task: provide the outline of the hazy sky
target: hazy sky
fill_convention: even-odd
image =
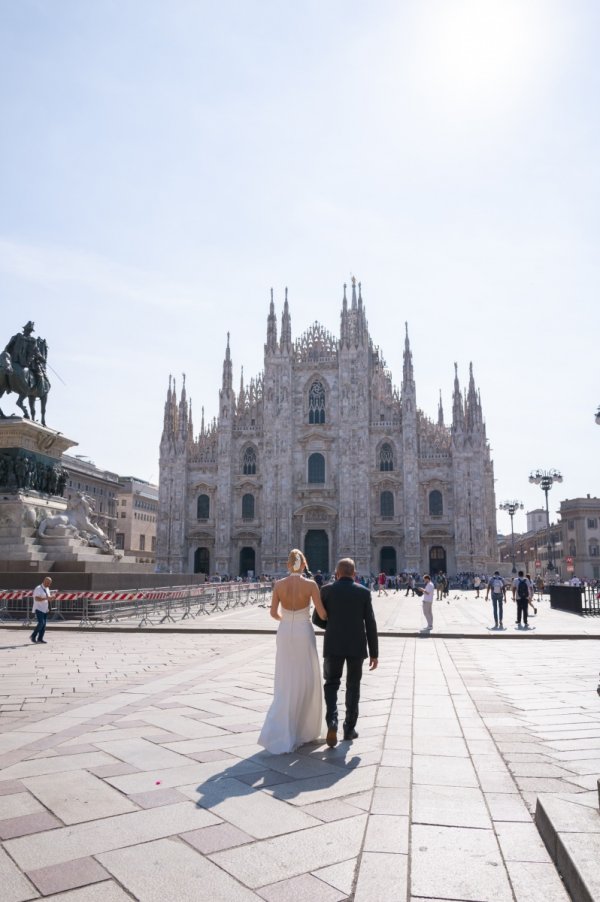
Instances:
[[[435,418],[440,387],[449,422],[455,360],[464,384],[472,360],[495,463],[497,501],[520,499],[528,509],[542,505],[543,493],[526,481],[531,468],[560,468],[565,482],[551,491],[552,510],[562,498],[599,493],[600,430],[593,417],[600,400],[598,271],[600,6],[597,2],[538,0],[297,0],[293,3],[243,0],[0,0],[0,249],[1,345],[31,317],[50,348],[49,425],[65,433],[99,466],[157,481],[160,432],[169,373],[186,373],[197,428],[203,403],[208,418],[216,414],[226,333],[230,330],[235,384],[261,371],[270,286],[274,287],[278,315],[288,285],[294,338],[317,319],[337,335],[343,283],[354,274],[361,280],[371,333],[399,384],[405,319],[409,323],[419,406]],[[0,402],[5,412],[15,411],[13,396]],[[508,515],[498,513],[499,529],[508,530]]]

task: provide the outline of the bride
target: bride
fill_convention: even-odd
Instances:
[[[302,575],[307,566],[304,555],[296,548],[289,553],[287,567],[290,572],[288,576],[275,582],[270,613],[274,619],[281,621],[277,631],[274,688],[274,696],[257,743],[273,754],[289,753],[305,743],[318,738],[323,733],[323,705],[320,672],[315,636],[310,617],[310,602],[312,601],[320,617],[326,620],[327,614],[322,604],[317,584]]]

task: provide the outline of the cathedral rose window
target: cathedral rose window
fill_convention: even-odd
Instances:
[[[325,423],[325,391],[323,385],[320,381],[315,381],[312,385],[309,392],[309,424],[321,424]]]

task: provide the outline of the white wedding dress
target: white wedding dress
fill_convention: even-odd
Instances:
[[[273,754],[289,753],[305,743],[320,737],[324,733],[323,710],[323,700],[320,670],[315,637],[311,621],[309,605],[299,610],[291,611],[280,606],[281,620],[277,631],[274,688],[274,696],[257,743]]]

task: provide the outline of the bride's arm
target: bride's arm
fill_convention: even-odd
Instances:
[[[320,594],[319,588],[316,583],[312,580],[311,591],[311,597],[315,607],[319,616],[322,620],[326,620],[328,615],[326,610],[323,605]]]
[[[282,619],[278,611],[279,607],[280,601],[278,594],[277,581],[274,585],[271,606],[270,611],[270,615],[273,619],[280,620]]]

